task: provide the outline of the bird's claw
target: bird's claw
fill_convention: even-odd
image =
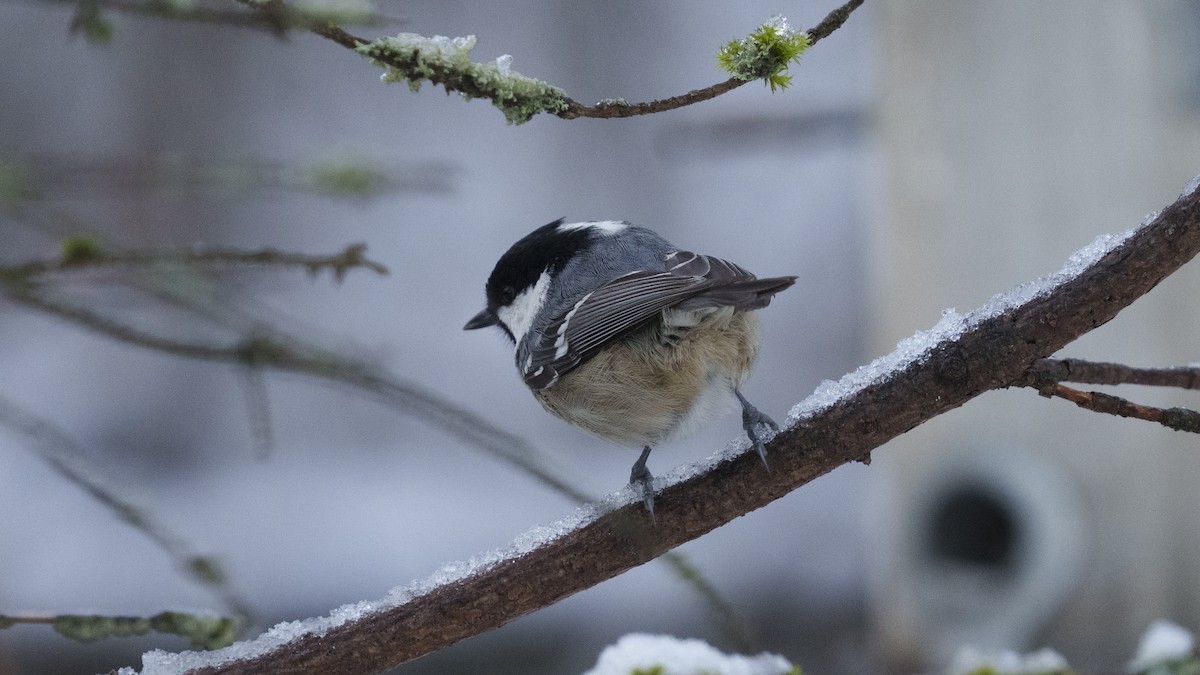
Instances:
[[[652,519],[654,515],[654,505],[653,476],[647,467],[646,462],[651,450],[650,446],[646,446],[641,455],[632,467],[630,477],[630,484],[640,488],[643,496],[643,501]]]

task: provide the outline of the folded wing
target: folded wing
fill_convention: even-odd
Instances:
[[[582,297],[553,320],[543,332],[540,341],[528,354],[522,368],[526,383],[535,390],[547,388],[572,369],[584,362],[606,345],[621,338],[659,316],[664,309],[696,310],[728,306],[745,311],[766,307],[774,294],[792,285],[796,277],[758,278],[740,266],[718,258],[676,250],[666,256],[662,270],[642,270],[618,277]]]

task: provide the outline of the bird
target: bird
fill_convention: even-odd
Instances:
[[[514,344],[517,372],[544,409],[571,424],[616,444],[643,449],[630,472],[630,484],[639,489],[648,513],[654,514],[653,476],[646,464],[653,446],[690,435],[711,418],[741,405],[743,430],[766,466],[766,451],[759,428],[765,426],[778,432],[779,426],[747,400],[740,390],[757,357],[760,325],[754,311],[766,307],[774,295],[794,284],[796,276],[760,278],[728,260],[680,249],[648,228],[617,220],[570,222],[560,218],[534,230],[511,246],[497,261],[485,285],[486,307],[467,322],[464,331],[498,326]]]

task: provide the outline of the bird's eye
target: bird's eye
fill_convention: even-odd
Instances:
[[[507,285],[502,287],[500,295],[501,304],[507,305],[515,298],[516,294],[514,287],[510,285]]]

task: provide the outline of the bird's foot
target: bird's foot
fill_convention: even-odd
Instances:
[[[630,477],[630,484],[641,489],[645,506],[653,519],[654,512],[653,476],[647,467],[646,462],[651,451],[651,447],[645,446],[639,458],[632,467]]]
[[[765,446],[757,431],[758,425],[765,425],[777,433],[780,427],[773,419],[753,406],[739,391],[735,389],[735,393],[743,409],[743,427],[756,452],[761,459],[765,467],[769,470],[769,466],[767,462]]]

